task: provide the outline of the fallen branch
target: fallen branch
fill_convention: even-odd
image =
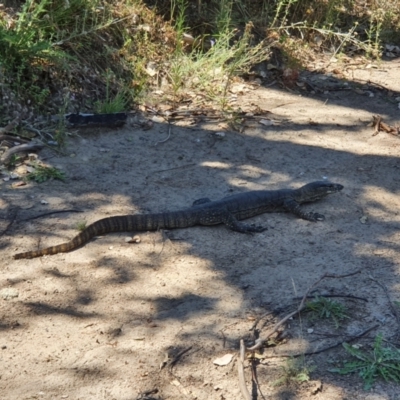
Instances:
[[[246,348],[244,344],[244,342],[242,338],[240,341],[240,356],[238,360],[238,372],[239,384],[240,390],[244,399],[247,400],[252,400],[251,396],[246,386],[246,384],[244,374],[244,364]]]
[[[305,302],[311,290],[320,283],[323,279],[328,278],[338,279],[347,277],[352,276],[361,272],[361,268],[351,273],[343,275],[339,275],[326,273],[308,288],[301,301],[300,304],[296,310],[290,313],[278,322],[270,332],[266,336],[264,339],[260,338],[256,340],[254,346],[247,348],[247,351],[254,351],[262,347],[263,343],[276,332],[277,332],[278,328],[295,315],[301,312],[305,307]]]
[[[0,164],[7,164],[9,163],[12,156],[14,154],[22,152],[29,152],[39,150],[43,148],[45,146],[42,144],[35,143],[37,144],[24,144],[13,147],[10,149],[4,152],[2,156],[0,158]]]
[[[394,127],[389,125],[384,122],[383,121],[382,117],[378,115],[374,116],[373,117],[372,127],[374,128],[374,132],[372,136],[376,136],[379,132],[383,131],[390,134],[397,136],[400,134],[400,128],[398,127]]]
[[[20,138],[16,136],[8,135],[0,135],[0,142],[5,141],[17,142],[22,143],[28,143],[29,141],[25,139]],[[1,127],[0,129],[1,131]]]
[[[350,343],[358,339],[359,339],[367,334],[371,331],[379,327],[381,325],[377,324],[365,330],[358,335],[348,337],[334,344],[318,350],[300,353],[301,354],[277,354],[272,356],[268,356],[264,358],[275,358],[286,357],[295,358],[303,356],[307,356],[312,355],[319,354],[326,351],[330,350],[343,344],[344,343]]]
[[[368,302],[368,299],[361,297],[350,295],[338,295],[332,294],[334,295],[309,295],[305,297],[308,299],[316,299],[317,297],[332,298],[340,297],[341,298],[346,298]],[[266,317],[267,317],[274,314],[274,311],[268,311],[257,318],[249,330],[249,331],[253,331],[257,326],[260,321]],[[301,297],[295,297],[294,300],[300,300],[303,298]]]

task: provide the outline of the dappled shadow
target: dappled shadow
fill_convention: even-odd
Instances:
[[[106,257],[101,258],[97,263],[97,267],[100,268],[108,269],[113,273],[106,281],[110,284],[122,284],[134,281],[137,274],[133,269],[128,266],[124,266],[119,263],[117,263],[115,257]]]
[[[183,357],[177,365],[180,374],[201,361],[204,372],[219,353],[237,350],[240,337],[245,336],[251,345],[250,327],[253,317],[271,311],[276,319],[295,296],[300,297],[310,285],[325,272],[341,273],[360,268],[364,272],[352,282],[330,282],[320,286],[325,292],[346,293],[369,299],[363,317],[378,318],[380,312],[386,319],[381,328],[388,334],[395,329],[384,292],[367,278],[369,274],[376,276],[386,284],[391,295],[396,298],[400,222],[397,217],[400,178],[396,138],[381,136],[371,138],[372,130],[359,121],[358,115],[323,120],[315,103],[301,105],[302,99],[292,97],[298,108],[306,108],[304,120],[286,121],[267,129],[255,127],[244,134],[227,131],[224,139],[215,139],[214,131],[204,127],[182,128],[173,125],[170,140],[155,146],[155,142],[165,137],[168,125],[160,125],[148,132],[119,131],[111,135],[97,134],[91,147],[75,138],[70,144],[74,158],[59,157],[55,162],[68,170],[71,181],[61,188],[50,182],[15,191],[5,190],[1,211],[5,219],[19,202],[25,207],[18,215],[20,223],[14,223],[3,237],[2,252],[8,259],[2,266],[3,280],[0,287],[15,286],[21,292],[17,303],[2,302],[2,314],[14,312],[20,326],[35,330],[38,322],[50,329],[58,316],[67,318],[68,327],[76,329],[74,343],[79,349],[78,336],[90,348],[100,343],[128,361],[119,367],[124,372],[142,368],[143,380],[158,371],[162,351],[174,342],[178,350],[199,342],[198,357]],[[73,252],[34,260],[11,261],[17,245],[19,251],[29,250],[40,242],[40,247],[61,243],[75,235],[74,225],[77,220],[86,219],[90,222],[111,215],[167,211],[190,207],[195,199],[207,197],[215,200],[231,194],[260,189],[293,188],[324,177],[345,185],[343,192],[303,207],[325,215],[326,220],[315,224],[300,220],[289,214],[262,215],[249,221],[270,228],[266,232],[252,236],[235,233],[224,227],[195,227],[176,231],[162,240],[154,232],[139,244],[125,244],[124,234],[110,234]],[[22,222],[27,217],[43,213],[44,207],[36,200],[42,197],[50,201],[46,208],[78,207],[87,211],[85,216],[60,215]],[[359,96],[353,110],[374,110],[374,104],[362,104]],[[380,109],[390,118],[395,118],[397,110],[381,104]],[[275,398],[291,398],[290,390],[278,389]],[[11,336],[12,322],[0,325],[0,329]],[[282,91],[268,90],[267,103]],[[106,370],[104,364],[92,373],[95,379]],[[325,381],[340,386],[339,379],[324,376]],[[310,116],[319,118],[317,125],[306,123]],[[75,327],[75,320],[89,322]],[[260,325],[260,336],[266,331],[266,326]],[[362,318],[358,320],[355,312],[352,318],[363,325]],[[306,337],[311,348],[313,339]]]
[[[63,307],[54,306],[43,302],[26,302],[24,305],[33,313],[37,315],[52,315],[57,314],[84,319],[93,318],[99,316],[97,313],[87,313],[76,309],[76,305],[73,304],[69,306]],[[79,304],[80,299],[76,299],[76,303]]]
[[[57,268],[47,268],[49,269],[43,268],[43,273],[56,278],[70,278],[74,276],[76,276],[76,274],[70,274],[62,272],[56,267]]]
[[[216,302],[216,299],[207,298],[189,293],[186,293],[177,298],[159,297],[151,300],[155,306],[155,311],[154,318],[160,320],[176,319],[184,321],[191,317],[195,317],[196,314],[206,312],[214,307]]]

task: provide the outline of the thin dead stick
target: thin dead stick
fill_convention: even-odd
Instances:
[[[264,318],[268,316],[273,314],[273,311],[269,311],[271,312],[267,312],[263,314],[255,320],[254,324],[252,326],[249,330],[249,331],[253,331],[257,326],[260,321]]]
[[[169,366],[170,372],[172,369],[175,365],[181,358],[182,356],[193,348],[193,346],[189,346],[189,347],[185,349],[180,352],[170,361]]]
[[[12,131],[19,123],[19,118],[16,118],[5,127],[1,128],[0,129],[0,134],[4,133],[8,133]]]
[[[168,135],[166,139],[159,141],[157,141],[154,145],[154,146],[158,146],[157,145],[165,142],[168,141],[171,135],[171,124],[169,123]]]
[[[240,356],[238,360],[238,370],[239,384],[240,390],[244,399],[247,400],[252,400],[251,396],[246,386],[246,384],[244,374],[244,364],[246,348],[244,344],[244,342],[242,338],[240,341]]]
[[[310,286],[303,297],[298,308],[294,311],[290,313],[276,324],[272,330],[267,335],[265,339],[260,338],[256,340],[254,346],[246,349],[249,351],[253,351],[258,349],[262,347],[263,343],[277,331],[279,327],[285,323],[289,319],[303,310],[305,306],[305,302],[311,290],[320,283],[323,279],[327,278],[331,278],[338,279],[347,277],[352,276],[361,272],[361,268],[351,273],[343,275],[339,275],[326,273]]]
[[[322,297],[325,298],[347,298],[356,300],[360,300],[366,302],[368,302],[368,299],[356,296],[350,295],[310,295],[306,297],[308,298],[307,299]],[[297,297],[293,299],[296,300],[300,300],[301,298],[302,297]]]
[[[392,91],[392,89],[390,89],[378,83],[374,82],[370,80],[359,79],[357,78],[353,78],[352,81],[357,82],[363,82],[368,84],[372,86],[376,86],[380,88],[388,91]],[[353,64],[348,64],[347,67],[352,65]],[[356,64],[354,65],[358,65],[360,64]]]
[[[392,312],[396,319],[398,325],[400,325],[400,319],[396,308],[393,304],[390,298],[390,296],[387,287],[379,281],[372,276],[370,275],[367,277],[372,280],[378,284],[384,291],[390,306]]]
[[[163,170],[154,171],[153,173],[155,174],[156,173],[160,173],[168,171],[180,169],[185,168],[191,167],[197,165],[193,163],[192,164],[188,164],[181,166],[170,168]]]
[[[75,212],[80,213],[84,211],[74,209],[70,209],[68,210],[61,210],[49,212],[37,215],[38,216],[31,217],[21,220],[22,221],[27,221],[36,219],[40,218],[54,214],[60,213],[71,212]]]
[[[25,139],[20,138],[16,136],[6,135],[0,135],[0,142],[3,141],[8,140],[8,141],[24,143],[28,143],[29,141]]]
[[[10,161],[12,155],[16,153],[23,152],[28,152],[42,149],[45,146],[42,144],[23,144],[11,148],[3,153],[3,154],[0,158],[0,163],[4,164],[8,164]]]
[[[340,341],[335,344],[329,346],[322,349],[317,350],[298,354],[280,354],[264,357],[267,358],[273,358],[288,357],[295,358],[303,356],[307,356],[312,355],[319,354],[326,351],[330,350],[343,344],[344,343],[350,343],[358,339],[359,339],[367,334],[371,331],[379,327],[381,325],[377,324],[367,329],[358,335],[354,336],[348,337]]]
[[[253,384],[255,385],[255,389],[260,393],[261,397],[265,400],[265,397],[262,392],[259,384],[257,375],[256,364],[254,359],[252,359],[251,362],[252,376]],[[255,395],[253,391],[253,395],[255,396],[256,399],[256,393]]]

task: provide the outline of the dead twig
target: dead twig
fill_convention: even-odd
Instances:
[[[373,276],[369,275],[368,278],[373,281],[377,283],[383,290],[384,291],[386,296],[392,312],[396,319],[398,326],[400,326],[400,318],[396,308],[392,301],[391,301],[389,293],[387,287],[375,278]]]
[[[82,210],[70,209],[68,210],[61,210],[53,211],[37,215],[38,216],[31,217],[21,220],[22,221],[27,221],[36,219],[40,218],[54,214],[60,213],[73,212],[79,213],[83,212]]]
[[[252,400],[251,396],[246,386],[246,384],[244,374],[244,364],[246,348],[244,344],[244,342],[242,338],[240,341],[240,356],[238,360],[238,372],[239,384],[240,390],[244,399],[247,400]]]
[[[379,132],[383,131],[390,134],[397,136],[400,134],[400,128],[391,126],[385,123],[380,115],[374,115],[373,118],[372,127],[374,128],[374,132],[372,136],[376,136]]]
[[[268,316],[273,314],[273,311],[268,311],[270,312],[267,312],[263,314],[255,320],[255,321],[249,330],[249,331],[253,331],[257,326],[260,321],[264,318]]]
[[[168,353],[167,353],[165,358],[160,365],[160,370],[164,368],[164,367],[168,365],[169,369],[169,371],[172,375],[172,369],[175,365],[181,358],[181,357],[193,348],[193,346],[189,346],[189,347],[183,350],[177,354],[174,358],[170,360],[169,357]],[[197,349],[190,354],[192,354],[200,350],[202,348],[200,347],[201,348]]]
[[[0,135],[0,142],[5,141],[17,142],[22,143],[28,143],[29,141],[30,140],[23,139],[16,136],[8,135]]]
[[[330,298],[346,298],[368,302],[368,299],[356,296],[350,295],[310,295],[306,297],[308,298],[306,299],[315,299],[319,297]],[[302,298],[300,297],[295,297],[294,300],[299,300]]]
[[[34,133],[41,138],[41,140],[45,141],[49,140],[49,139],[44,136],[47,135],[50,139],[50,140],[55,141],[55,140],[54,136],[50,133],[46,131],[42,131],[29,125],[26,125],[22,128],[26,130]]]
[[[10,133],[17,125],[18,127],[19,122],[19,118],[16,118],[5,127],[1,128],[0,129],[0,134],[6,133]]]
[[[169,171],[174,170],[186,168],[191,167],[197,165],[193,163],[192,164],[188,164],[176,167],[170,168],[163,170],[154,171],[153,173],[155,174],[156,173],[160,173]]]
[[[29,152],[39,150],[43,148],[45,146],[42,144],[35,143],[37,144],[24,144],[13,147],[10,149],[4,152],[2,156],[0,158],[0,164],[7,164],[9,163],[12,156],[14,154],[22,152]]]
[[[164,143],[169,140],[169,139],[171,135],[171,125],[169,122],[168,127],[168,135],[166,139],[159,141],[155,142],[154,146],[157,146],[159,144]]]
[[[175,365],[181,358],[182,356],[193,348],[193,346],[189,346],[189,347],[183,350],[179,353],[170,361],[169,365],[169,369],[172,370],[172,369]]]
[[[268,333],[264,339],[260,338],[256,340],[254,346],[246,349],[249,351],[253,351],[258,349],[262,347],[263,343],[276,332],[277,332],[278,328],[295,315],[299,313],[303,310],[305,306],[305,302],[311,290],[316,286],[324,279],[329,278],[338,279],[347,277],[352,276],[361,272],[361,268],[351,273],[343,275],[332,274],[326,273],[322,276],[314,283],[310,286],[304,295],[297,309],[287,315],[276,324],[272,330]]]
[[[268,356],[265,358],[273,358],[288,357],[295,358],[299,357],[312,355],[319,354],[337,347],[343,344],[344,343],[350,343],[358,339],[359,339],[380,326],[380,324],[376,324],[360,333],[359,335],[348,337],[334,344],[318,350],[306,352],[298,354],[292,355],[294,354],[279,354],[272,356]]]
[[[253,385],[253,398],[257,398],[257,391],[260,393],[261,397],[265,400],[265,397],[262,392],[261,389],[260,385],[258,381],[256,365],[257,361],[253,358],[252,357],[251,362],[252,379]]]

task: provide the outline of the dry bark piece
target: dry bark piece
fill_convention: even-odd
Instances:
[[[374,115],[373,118],[372,126],[374,130],[373,136],[377,135],[379,132],[383,131],[390,134],[398,136],[400,133],[400,128],[391,126],[385,123],[380,115]]]
[[[232,360],[233,356],[233,354],[226,354],[223,356],[218,358],[213,361],[214,364],[220,366],[225,366],[229,364]]]

